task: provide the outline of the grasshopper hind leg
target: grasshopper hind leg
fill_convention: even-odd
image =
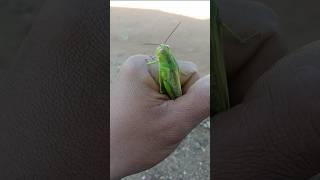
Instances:
[[[170,86],[170,82],[169,84],[165,79],[163,82],[163,83],[165,90],[166,94],[172,99],[175,99],[176,97],[174,93],[174,89],[173,91],[171,84]]]

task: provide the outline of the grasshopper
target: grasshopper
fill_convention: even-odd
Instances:
[[[166,94],[173,100],[181,96],[182,96],[182,92],[180,78],[180,70],[177,62],[175,58],[169,45],[166,44],[169,39],[181,23],[180,21],[163,43],[159,44],[147,43],[144,44],[153,45],[160,45],[156,48],[155,57],[153,59],[146,64],[152,64],[158,62],[159,64],[159,74],[158,80],[159,78],[160,93],[165,94]]]
[[[246,43],[250,39],[256,36],[258,33],[252,35],[245,39],[242,38],[231,30],[230,28],[221,21],[219,14],[219,9],[216,0],[212,0],[210,4],[211,14],[210,13],[211,20],[210,24],[211,32],[210,40],[211,46],[211,58],[213,77],[212,92],[213,90],[213,114],[214,114],[230,109],[230,104],[228,86],[227,77],[224,58],[223,35],[227,33],[242,43]]]

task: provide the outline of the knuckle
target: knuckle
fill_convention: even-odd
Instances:
[[[193,72],[197,72],[198,70],[198,68],[196,64],[190,61],[185,62],[188,64]]]
[[[145,58],[146,60],[147,56],[141,55],[135,55],[130,57],[122,64],[122,65],[120,69],[121,72],[127,74],[136,74],[140,70],[145,67],[145,62],[146,64]]]
[[[255,9],[260,20],[258,22],[260,26],[262,32],[268,34],[274,34],[279,32],[278,16],[276,14],[271,8],[260,2],[253,2],[253,6]]]
[[[183,75],[191,76],[192,75],[198,72],[198,68],[197,65],[192,62],[188,61],[183,61],[183,62],[179,64],[180,68],[181,71]]]
[[[222,3],[225,10],[221,11],[222,17],[226,23],[233,25],[235,30],[242,34],[249,34],[249,37],[253,33],[257,33],[261,34],[265,37],[266,36],[270,36],[270,34],[277,33],[280,31],[279,28],[278,17],[274,11],[271,8],[260,2],[246,1],[240,1],[236,2],[232,1],[228,2]],[[236,18],[233,17],[236,16]]]

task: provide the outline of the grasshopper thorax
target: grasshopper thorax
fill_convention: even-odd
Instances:
[[[174,63],[175,65],[175,62],[173,62],[174,57],[171,50],[170,46],[165,44],[160,44],[156,50],[156,55],[159,61],[162,65],[169,65]]]

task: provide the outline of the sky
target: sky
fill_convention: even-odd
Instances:
[[[148,9],[157,10],[169,13],[181,15],[193,18],[205,20],[206,19],[210,19],[210,1],[110,1],[110,6],[113,7],[137,8],[140,9]]]

